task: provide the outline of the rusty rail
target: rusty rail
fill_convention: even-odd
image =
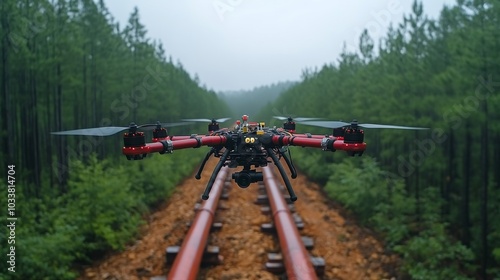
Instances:
[[[228,167],[224,167],[220,170],[212,189],[210,199],[203,201],[203,202],[182,244],[179,252],[176,257],[171,269],[168,275],[167,279],[172,280],[183,279],[196,279],[197,275],[199,271],[203,255],[206,248],[208,238],[211,226],[212,226],[214,216],[224,185],[224,181],[228,174]]]
[[[292,215],[276,182],[271,165],[263,168],[264,182],[271,206],[271,210],[279,240],[288,279],[293,280],[301,280],[318,279],[307,251],[303,243],[300,235],[294,222]]]

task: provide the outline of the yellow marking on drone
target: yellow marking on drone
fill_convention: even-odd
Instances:
[[[264,135],[264,130],[263,130],[265,126],[265,123],[264,122],[260,122],[259,125],[258,129],[257,130],[257,135]]]
[[[249,137],[245,138],[245,143],[250,144],[248,143],[253,143],[251,144],[255,143],[256,139],[252,137]]]

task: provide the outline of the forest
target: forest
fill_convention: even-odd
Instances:
[[[460,0],[453,6],[444,8],[436,21],[426,18],[423,5],[416,1],[411,14],[405,15],[402,23],[389,29],[383,39],[375,43],[366,30],[360,37],[358,53],[344,52],[337,61],[325,64],[321,69],[304,69],[301,82],[287,91],[261,112],[260,118],[270,120],[273,114],[312,117],[348,121],[356,119],[361,123],[374,123],[428,127],[427,131],[365,130],[367,149],[362,158],[351,158],[338,151],[335,156],[319,151],[305,151],[300,148],[293,149],[297,165],[313,179],[323,184],[330,197],[355,213],[361,222],[383,234],[390,249],[404,258],[403,268],[412,279],[487,279],[500,277],[500,112],[500,1]],[[301,126],[299,131],[332,134],[330,129]]]
[[[14,243],[8,243],[7,238],[10,233],[6,226],[0,233],[1,253],[0,279],[74,279],[78,274],[78,267],[111,250],[118,250],[137,235],[143,217],[169,194],[179,181],[190,174],[198,161],[201,150],[179,151],[177,157],[156,156],[148,160],[128,162],[121,153],[122,140],[119,135],[111,137],[62,137],[49,134],[54,131],[103,126],[127,126],[132,120],[138,124],[177,121],[183,118],[206,116],[223,117],[231,113],[225,103],[218,99],[215,92],[205,88],[177,62],[173,62],[160,42],[148,38],[146,28],[141,24],[138,10],[133,11],[126,26],[120,27],[112,18],[103,1],[82,0],[56,1],[41,0],[31,1],[1,0],[0,51],[1,60],[0,73],[1,103],[0,161],[3,167],[0,204],[3,208],[0,214],[3,225],[7,220],[7,186],[15,191],[15,208],[16,226]],[[204,131],[207,126],[171,128],[171,133],[185,134],[194,129]],[[13,244],[15,249],[15,274],[8,271],[11,250],[7,251]],[[7,182],[8,166],[13,166],[15,180]]]
[[[336,62],[327,62],[319,69],[304,69],[301,80],[285,89],[274,101],[268,99],[256,117],[271,125],[280,125],[273,115],[315,117],[336,120],[428,127],[427,131],[365,130],[368,149],[362,157],[352,158],[340,152],[333,153],[292,148],[293,161],[308,177],[323,185],[325,193],[354,214],[360,223],[376,231],[385,241],[388,249],[402,257],[402,273],[410,279],[499,279],[500,272],[500,88],[500,2],[496,0],[459,0],[452,6],[443,8],[438,20],[431,20],[425,16],[425,7],[415,0],[412,13],[405,16],[401,24],[390,28],[384,38],[375,42],[366,31],[360,36],[358,52],[343,52]],[[214,91],[206,88],[179,61],[173,62],[162,43],[148,38],[146,27],[141,24],[138,9],[132,11],[127,26],[121,26],[113,19],[102,0],[33,0],[25,1],[1,0],[0,5],[0,90],[0,161],[5,171],[15,170],[15,181],[1,181],[0,205],[8,205],[7,188],[15,190],[16,237],[15,242],[15,274],[9,273],[7,264],[0,267],[0,279],[75,279],[81,267],[108,252],[121,249],[136,236],[144,218],[170,194],[177,183],[192,172],[204,151],[195,149],[179,151],[177,158],[158,155],[143,161],[127,161],[120,152],[121,137],[59,137],[49,132],[99,126],[126,126],[130,123],[175,122],[182,118],[225,117],[235,113]],[[2,264],[7,262],[9,229],[0,232]],[[206,125],[171,128],[174,134],[189,134],[194,128],[204,132]],[[300,125],[300,131],[331,134],[328,129]],[[6,207],[0,211],[0,219],[6,224],[8,213]]]

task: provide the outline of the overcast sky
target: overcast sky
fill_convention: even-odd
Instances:
[[[148,31],[148,37],[163,42],[167,55],[180,62],[191,75],[197,74],[202,84],[216,91],[247,89],[286,80],[299,80],[303,69],[319,67],[325,64],[337,61],[345,42],[349,51],[357,48],[359,36],[364,28],[368,29],[373,39],[385,35],[390,22],[400,23],[404,15],[411,12],[412,0],[366,0],[350,1],[328,0],[187,0],[183,1],[165,0],[104,0],[110,12],[123,28],[134,7],[138,7],[141,20]],[[456,0],[423,0],[424,10],[429,17],[437,18],[444,4],[453,5]]]

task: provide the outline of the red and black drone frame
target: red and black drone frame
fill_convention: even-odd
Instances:
[[[182,121],[195,122],[208,122],[208,135],[169,136],[166,127],[181,125],[186,123],[176,123],[164,124],[160,123],[138,126],[132,123],[127,127],[110,127],[65,131],[52,133],[59,135],[81,135],[106,136],[127,130],[123,135],[123,144],[122,153],[130,160],[140,160],[153,153],[169,154],[176,150],[191,148],[210,147],[209,151],[204,158],[195,177],[200,180],[202,171],[206,163],[211,156],[219,158],[203,194],[202,199],[207,200],[211,189],[220,170],[224,166],[231,168],[244,167],[241,171],[233,173],[232,177],[240,188],[246,188],[252,183],[264,180],[261,172],[257,171],[257,167],[265,167],[269,163],[275,163],[282,177],[291,200],[295,202],[297,198],[280,159],[283,158],[289,169],[292,178],[296,178],[297,173],[289,155],[288,147],[292,146],[318,148],[324,151],[333,151],[339,150],[346,151],[350,156],[362,155],[366,148],[364,140],[364,132],[360,127],[369,128],[424,129],[424,128],[369,124],[360,124],[355,120],[350,123],[335,121],[322,121],[315,118],[307,118],[275,117],[285,121],[282,128],[267,127],[262,122],[248,122],[248,116],[244,115],[242,121],[237,121],[232,128],[220,128],[219,124],[228,120],[230,118],[212,119],[186,119]],[[295,134],[296,122],[300,124],[332,128],[333,135]],[[153,137],[151,143],[146,143],[145,133],[139,130],[153,128]]]

